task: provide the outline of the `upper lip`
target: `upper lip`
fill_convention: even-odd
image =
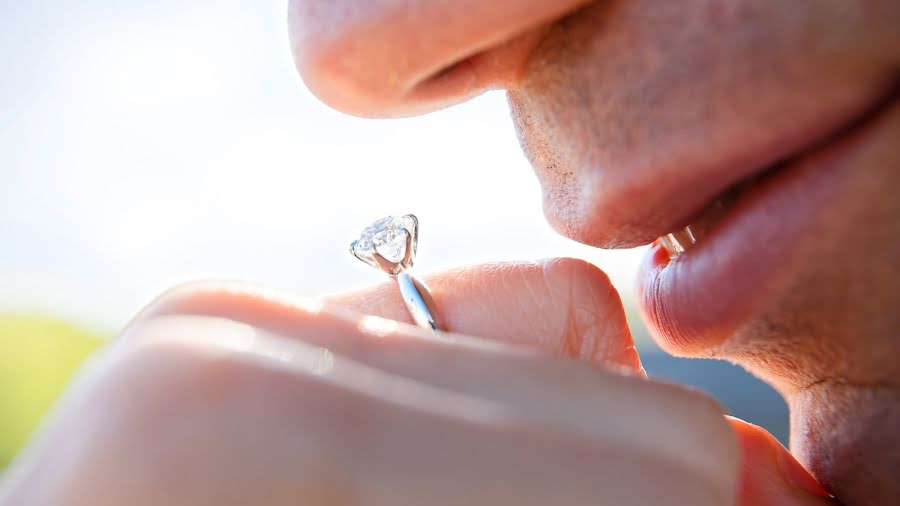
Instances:
[[[690,167],[674,162],[661,170],[643,167],[632,170],[615,170],[602,174],[603,183],[592,185],[595,193],[586,199],[591,207],[590,215],[603,217],[605,226],[574,232],[575,238],[585,243],[603,247],[632,247],[646,244],[662,236],[690,225],[712,205],[749,182],[774,172],[791,160],[834,140],[874,115],[895,98],[900,87],[894,85],[889,92],[854,112],[846,113],[804,130],[793,138],[772,142],[773,147],[758,151],[752,158],[738,157],[728,159],[727,155],[716,162],[710,161],[703,167]]]

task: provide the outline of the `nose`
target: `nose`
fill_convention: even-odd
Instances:
[[[313,93],[329,105],[350,114],[373,117],[391,117],[415,115],[458,103],[490,89],[513,87],[530,53],[549,24],[582,4],[585,0],[291,0],[289,4],[289,32],[296,67],[304,81]]]

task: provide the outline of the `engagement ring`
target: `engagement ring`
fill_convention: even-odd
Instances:
[[[426,284],[411,272],[416,252],[418,236],[418,220],[413,214],[401,216],[388,216],[377,221],[365,228],[358,239],[351,244],[350,251],[359,260],[386,273],[396,279],[403,299],[414,321],[419,325],[436,331],[443,330],[439,324],[433,298]]]

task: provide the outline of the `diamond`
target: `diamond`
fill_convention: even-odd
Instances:
[[[376,252],[390,263],[395,264],[391,269],[391,274],[410,268],[416,251],[418,222],[415,216],[410,214],[402,216],[388,216],[373,223],[364,229],[358,240],[354,241],[351,246],[351,253],[362,261],[376,268],[382,269],[374,255]],[[407,243],[412,251],[407,256]]]

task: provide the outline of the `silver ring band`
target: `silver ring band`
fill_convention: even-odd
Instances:
[[[365,229],[357,240],[351,244],[350,251],[359,260],[396,278],[403,300],[414,322],[420,326],[437,331],[444,330],[439,318],[428,286],[411,272],[417,248],[418,234],[418,220],[413,214],[401,216],[389,216],[376,221]]]
[[[443,331],[442,325],[437,322],[434,300],[426,284],[420,279],[409,272],[401,272],[396,277],[399,288],[405,304],[416,324],[423,327],[431,329],[435,331]]]

